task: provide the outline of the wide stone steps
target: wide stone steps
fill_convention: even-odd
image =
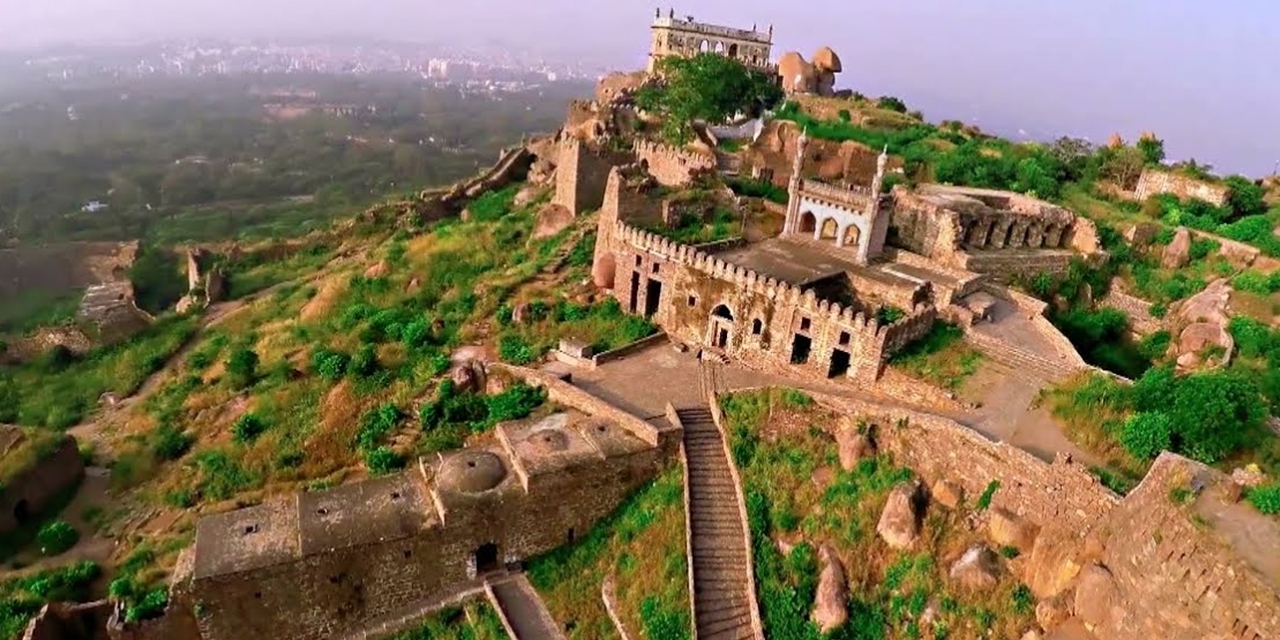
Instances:
[[[1048,382],[1056,382],[1069,377],[1077,372],[1079,368],[1067,363],[1059,363],[1012,346],[977,329],[971,329],[965,333],[966,339],[996,361],[1010,367],[1020,374],[1031,374]]]
[[[708,408],[696,408],[677,411],[684,429],[683,433],[689,503],[686,516],[689,528],[695,635],[696,640],[757,640],[753,624],[754,598],[750,585],[750,554],[741,518],[742,505],[723,437]]]

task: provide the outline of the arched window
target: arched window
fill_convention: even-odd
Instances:
[[[752,335],[761,335],[763,328],[763,320],[757,318],[752,321],[752,327],[751,329]]]
[[[725,304],[718,304],[713,310],[713,315],[717,317],[724,318],[731,321],[733,320],[732,314]]]
[[[843,246],[850,247],[857,247],[859,242],[861,233],[860,228],[855,224],[851,224],[844,230],[843,241]]]
[[[699,51],[704,53],[710,51],[710,46],[708,41],[704,39],[700,43],[698,49]]]
[[[822,222],[820,237],[820,239],[829,240],[836,240],[838,233],[838,224],[834,218],[828,218]]]
[[[805,233],[812,233],[816,228],[816,219],[813,213],[805,211],[800,215],[798,232]]]
[[[727,51],[729,57],[738,57],[738,44],[730,44]]]

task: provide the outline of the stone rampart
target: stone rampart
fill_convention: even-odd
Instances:
[[[646,140],[638,140],[635,144],[635,154],[637,159],[660,184],[671,187],[678,187],[690,184],[698,174],[715,171],[716,162],[713,156]]]
[[[590,149],[576,137],[568,136],[559,143],[559,160],[556,171],[556,189],[552,203],[563,207],[576,217],[588,211],[599,209],[603,203],[605,188],[611,169],[627,161],[618,155]]]
[[[1119,282],[1113,281],[1106,296],[1100,302],[1101,306],[1114,308],[1120,310],[1128,317],[1130,329],[1135,335],[1144,336],[1160,330],[1162,325],[1160,320],[1151,315],[1150,310],[1152,303],[1124,292],[1117,286]]]
[[[818,297],[812,289],[807,290],[722,260],[703,251],[630,226],[622,222],[601,220],[601,225],[612,225],[597,236],[610,239],[608,245],[596,249],[607,252],[615,268],[613,294],[628,312],[652,316],[674,339],[722,350],[747,364],[769,369],[781,368],[819,378],[848,377],[868,385],[879,377],[887,357],[906,344],[930,331],[937,310],[925,301],[908,308],[905,316],[890,325],[881,325],[872,313],[857,305],[848,306]]]
[[[1160,169],[1146,168],[1140,176],[1134,193],[1140,201],[1159,194],[1170,194],[1182,199],[1197,199],[1219,206],[1225,205],[1229,196],[1230,190],[1225,184],[1220,184]]]
[[[1021,280],[1028,280],[1042,274],[1046,274],[1052,277],[1062,277],[1068,273],[1074,254],[1063,251],[991,251],[985,251],[964,253],[959,263],[964,269],[986,275],[995,280],[1006,284]]]
[[[132,283],[128,281],[117,281],[108,283],[93,285],[87,288],[77,313],[78,321],[96,335],[98,344],[113,344],[123,341],[145,329],[154,322],[154,318],[137,307]]]

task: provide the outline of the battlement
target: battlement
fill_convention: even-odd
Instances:
[[[805,179],[800,182],[801,196],[812,196],[829,201],[834,207],[843,204],[852,204],[854,208],[861,208],[873,195],[870,188],[856,185],[838,186],[810,179]]]
[[[652,24],[652,29],[668,29],[715,37],[721,37],[745,40],[767,45],[772,43],[772,33],[716,25],[694,21],[690,15],[685,21],[671,16],[667,17],[656,17]]]
[[[646,140],[637,140],[634,149],[637,159],[660,184],[675,187],[689,184],[698,173],[716,170],[716,159],[710,155]]]

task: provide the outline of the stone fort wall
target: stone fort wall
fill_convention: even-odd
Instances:
[[[70,436],[61,436],[56,442],[38,445],[42,449],[47,446],[50,450],[34,452],[32,466],[9,480],[0,489],[0,534],[11,532],[40,514],[64,492],[75,486],[84,475],[84,462],[78,451],[76,440]],[[24,446],[21,442],[27,438],[15,427],[0,426],[0,441],[16,443],[0,448],[1,463],[15,465],[20,464],[8,455]]]
[[[946,418],[854,399],[813,394],[820,403],[854,420],[871,422],[878,446],[915,471],[930,485],[945,480],[961,487],[966,502],[972,505],[993,482],[998,483],[989,508],[1004,510],[1032,527],[1036,537],[1031,553],[1010,564],[1042,599],[1065,593],[1075,616],[1101,640],[1132,640],[1136,638],[1166,638],[1172,640],[1259,640],[1280,637],[1280,594],[1266,565],[1280,536],[1275,521],[1234,500],[1232,481],[1225,474],[1177,455],[1164,453],[1153,465],[1141,484],[1124,498],[1105,488],[1085,466],[1061,455],[1048,463],[1012,445],[990,441],[975,431]],[[1175,500],[1170,493],[1179,488],[1193,497],[1189,503]],[[1091,574],[1090,589],[1084,593],[1085,573]]]
[[[671,187],[687,186],[699,173],[714,171],[717,165],[713,156],[645,140],[638,140],[635,144],[635,152],[637,159],[660,184]]]
[[[1199,199],[1218,206],[1225,205],[1230,192],[1228,186],[1158,169],[1146,168],[1140,176],[1135,190],[1136,197],[1142,201],[1159,194],[1170,194],[1182,199]]]
[[[816,378],[847,377],[867,385],[879,378],[888,356],[930,331],[937,312],[930,304],[919,304],[892,325],[881,325],[871,313],[856,307],[818,299],[813,293],[724,261],[702,251],[632,227],[620,221],[602,218],[601,225],[613,226],[599,237],[611,239],[607,252],[615,267],[612,294],[628,312],[650,316],[670,335],[687,343],[714,346],[733,358],[758,368],[790,371]],[[721,344],[718,332],[722,327],[727,333]]]
[[[560,142],[559,155],[556,172],[556,188],[552,203],[565,208],[575,217],[589,211],[599,209],[603,203],[605,188],[611,169],[626,162],[622,155],[593,150],[575,137],[569,136]]]

